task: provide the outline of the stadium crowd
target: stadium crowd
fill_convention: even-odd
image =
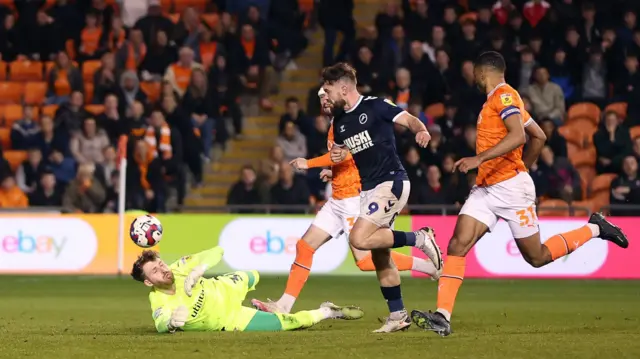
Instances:
[[[55,206],[73,212],[112,212],[118,209],[118,151],[126,137],[128,157],[126,207],[156,212],[165,212],[169,193],[174,193],[178,204],[182,203],[190,177],[193,186],[201,184],[204,163],[209,162],[214,146],[223,149],[230,136],[242,136],[243,110],[238,101],[240,94],[256,94],[263,109],[272,109],[270,94],[277,89],[277,73],[305,48],[307,43],[302,31],[304,19],[296,1],[154,0],[34,0],[34,1],[0,1],[0,107],[5,127],[0,129],[0,207]],[[231,119],[233,131],[227,131],[226,118]]]
[[[637,15],[638,1],[510,0],[487,0],[451,1],[404,0],[388,2],[375,18],[375,27],[365,28],[356,39],[351,0],[334,6],[335,21],[323,19],[323,5],[332,1],[321,1],[319,21],[325,28],[326,45],[323,62],[348,59],[358,71],[358,88],[362,94],[387,98],[425,122],[433,138],[426,149],[418,149],[411,133],[397,126],[397,144],[412,183],[409,205],[434,204],[461,206],[475,181],[475,174],[462,175],[451,171],[456,159],[475,155],[476,120],[485,99],[475,86],[472,61],[481,51],[499,51],[507,61],[507,81],[520,91],[527,109],[544,130],[548,139],[540,159],[531,169],[541,206],[560,208],[545,213],[559,215],[569,214],[568,204],[593,211],[610,204],[640,204],[640,179],[637,172],[640,152],[640,97],[640,75],[638,68],[640,37]],[[243,168],[239,181],[229,190],[228,204],[250,204],[313,205],[325,199],[330,189],[321,182],[316,169],[297,175],[286,162],[297,157],[311,158],[326,152],[326,137],[329,126],[328,118],[321,116],[317,94],[319,86],[309,90],[306,112],[297,98],[289,98],[279,126],[280,136],[269,157],[256,169],[250,166]],[[340,53],[335,58],[332,53],[336,31],[344,35]],[[637,215],[640,210],[614,210],[613,215]],[[412,213],[433,213],[417,210]]]

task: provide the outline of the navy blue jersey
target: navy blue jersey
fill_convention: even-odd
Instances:
[[[382,182],[409,179],[397,153],[393,122],[404,111],[387,100],[375,97],[365,97],[361,96],[355,106],[348,110],[343,112],[334,118],[333,127],[335,144],[347,147],[352,155],[361,178],[362,190],[370,190]]]

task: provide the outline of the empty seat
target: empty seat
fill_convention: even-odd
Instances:
[[[93,82],[95,72],[99,69],[102,65],[100,60],[88,60],[90,61],[85,61],[82,66],[82,73],[84,82]]]
[[[46,97],[47,87],[47,82],[28,82],[25,84],[24,101],[26,104],[35,105],[40,105],[44,103]]]
[[[9,78],[13,81],[43,81],[43,63],[39,61],[14,61],[9,64]]]
[[[608,193],[610,189],[611,183],[618,175],[612,174],[602,174],[595,177],[592,181],[590,187],[590,197],[594,196],[600,192],[606,192]]]
[[[89,105],[85,106],[85,110],[90,113],[96,116],[104,112],[104,105],[98,105],[100,104],[96,105]]]
[[[577,103],[571,106],[568,111],[567,118],[567,123],[580,118],[585,118],[591,121],[593,124],[597,125],[600,120],[600,113],[601,111],[598,106],[592,103],[586,102],[581,103]]]
[[[10,129],[8,128],[0,128],[0,145],[1,145],[3,149],[9,149],[11,148]]]
[[[10,104],[21,103],[23,95],[24,89],[24,84],[19,82],[0,82],[0,104]]]
[[[612,103],[606,106],[605,111],[606,112],[612,111],[616,113],[619,117],[623,119],[626,118],[627,112],[627,103],[623,102],[615,102],[617,103]]]
[[[25,151],[10,150],[8,151],[4,151],[4,156],[7,161],[8,161],[13,172],[15,172],[20,165],[27,159],[27,152]]]
[[[161,82],[141,82],[140,84],[140,88],[147,96],[149,101],[152,102],[158,101],[160,97],[161,86]]]

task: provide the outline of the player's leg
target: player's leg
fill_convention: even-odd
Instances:
[[[463,281],[466,264],[466,255],[480,238],[494,227],[498,218],[487,205],[488,195],[486,189],[474,187],[461,210],[455,226],[454,233],[449,243],[443,270],[438,283],[437,308],[435,313],[415,310],[411,312],[412,319],[417,326],[423,329],[434,331],[440,335],[445,336],[451,333],[450,321],[458,291]]]
[[[335,207],[335,201],[331,198],[322,208],[318,213],[314,221],[300,240],[296,244],[296,257],[291,267],[289,275],[283,295],[275,302],[252,299],[252,305],[257,309],[268,312],[289,313],[294,305],[296,300],[309,277],[315,251],[334,236],[342,231],[342,224],[340,219],[332,208]]]
[[[421,258],[415,257],[394,251],[390,251],[390,255],[392,260],[399,271],[409,271],[411,270],[430,275],[434,279],[438,280],[439,276],[438,270],[435,267],[432,262]],[[353,255],[356,262],[356,264],[361,271],[374,271],[375,267],[372,258],[371,251],[365,251],[357,249],[351,245],[350,247]]]
[[[235,323],[229,326],[241,331],[289,331],[308,328],[326,319],[338,319],[353,320],[363,318],[364,312],[358,308],[353,306],[343,307],[338,306],[332,303],[327,302],[322,304],[319,309],[297,312],[292,314],[263,312],[252,308],[242,307],[239,312],[235,316]]]
[[[359,250],[385,249],[402,247],[407,246],[416,247],[423,251],[439,270],[442,263],[442,255],[433,238],[433,231],[426,227],[414,232],[395,231],[390,229],[396,217],[406,204],[410,191],[410,181],[389,181],[380,184],[374,189],[362,192],[360,207],[360,215],[349,236],[350,244]]]
[[[255,270],[249,271],[237,271],[224,274],[215,278],[218,282],[222,283],[226,289],[228,294],[231,295],[241,303],[245,299],[248,292],[255,290],[256,287],[260,279],[259,273]]]

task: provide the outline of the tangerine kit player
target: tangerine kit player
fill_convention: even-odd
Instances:
[[[347,63],[339,63],[322,70],[323,86],[333,117],[333,129],[334,143],[330,151],[331,160],[335,163],[341,163],[351,154],[359,174],[361,186],[359,216],[349,234],[349,243],[358,250],[371,250],[372,259],[380,283],[383,296],[387,302],[390,314],[385,323],[377,332],[391,332],[406,329],[411,323],[403,304],[398,270],[391,258],[390,248],[410,246],[419,248],[428,256],[437,270],[441,269],[441,254],[434,240],[433,231],[427,227],[415,232],[394,231],[390,229],[396,217],[406,204],[409,195],[410,187],[407,174],[401,163],[395,146],[394,123],[408,128],[414,133],[418,145],[425,148],[431,138],[423,123],[389,101],[374,97],[363,97],[356,89],[356,71]]]
[[[476,61],[474,69],[475,80],[479,88],[487,94],[487,99],[477,119],[476,156],[462,159],[455,163],[454,168],[464,173],[478,167],[477,180],[459,214],[452,238],[449,243],[443,272],[439,281],[436,313],[413,310],[412,319],[420,327],[445,336],[451,333],[450,322],[456,296],[464,278],[466,255],[476,242],[485,234],[494,228],[499,218],[507,222],[517,245],[525,261],[534,267],[541,267],[573,252],[593,238],[599,238],[610,241],[623,248],[628,247],[628,240],[620,229],[609,222],[599,213],[594,213],[583,227],[550,237],[546,242],[541,243],[535,203],[536,199],[535,186],[527,170],[537,158],[546,140],[544,133],[525,109],[520,94],[505,82],[504,75],[506,68],[504,58],[498,52],[484,52]],[[531,141],[524,155],[523,147],[528,134]]]
[[[297,169],[305,170],[309,168],[326,167],[331,166],[332,195],[320,210],[311,226],[296,245],[296,257],[290,271],[284,293],[278,301],[263,301],[253,298],[252,303],[256,309],[268,312],[289,313],[306,282],[309,276],[315,251],[326,242],[332,238],[338,238],[343,232],[348,236],[360,212],[360,176],[350,153],[341,163],[332,163],[329,152],[321,156],[307,160],[302,158],[295,159],[290,163]],[[391,258],[400,271],[413,270],[428,274],[437,280],[438,272],[433,264],[429,261],[392,251]],[[359,250],[351,246],[352,251],[358,268],[363,271],[374,271],[375,269],[370,251]],[[331,112],[325,91],[321,88],[318,93],[324,115],[330,116]],[[327,144],[329,151],[333,147],[333,121],[328,132]]]
[[[294,314],[278,314],[261,312],[241,305],[248,292],[254,290],[259,281],[258,271],[240,271],[206,279],[203,274],[222,259],[223,251],[220,246],[208,250],[182,258],[170,265],[165,264],[159,257],[157,251],[145,250],[134,263],[131,276],[151,288],[149,295],[153,318],[157,331],[161,333],[174,332],[178,330],[189,331],[286,331],[307,328],[325,319],[360,319],[364,313],[356,307],[340,307],[328,302],[323,303],[319,309],[299,312]]]

